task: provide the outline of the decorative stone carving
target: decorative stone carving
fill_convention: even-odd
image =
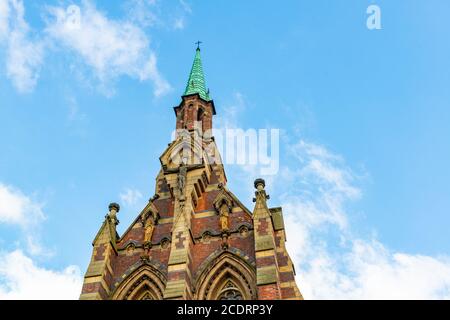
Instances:
[[[151,243],[151,241],[153,233],[155,226],[155,220],[153,215],[149,215],[146,220],[145,225],[144,243]]]
[[[219,216],[220,226],[222,233],[224,233],[228,232],[230,228],[229,221],[229,215],[231,214],[233,206],[233,201],[231,197],[226,193],[225,189],[222,189],[221,193],[217,196],[213,203],[215,209]]]
[[[229,280],[221,291],[219,295],[218,300],[243,300],[243,298],[242,294],[235,284],[231,281]]]
[[[178,185],[178,189],[180,193],[180,195],[184,195],[184,191],[186,183],[187,169],[187,167],[183,164],[180,168],[179,173],[177,179]]]
[[[168,238],[164,238],[163,240],[162,238],[160,245],[162,249],[165,249],[169,248],[170,244],[170,240]]]
[[[209,231],[205,231],[202,235],[202,242],[207,243],[209,243],[211,239],[211,232]]]
[[[143,246],[147,251],[151,248],[152,244],[152,238],[154,231],[155,227],[158,223],[159,218],[159,214],[157,209],[155,205],[154,205],[152,200],[146,208],[141,215],[140,220],[144,229],[144,233]]]
[[[228,205],[224,202],[223,202],[221,206],[219,211],[220,213],[220,223],[222,232],[228,231],[229,229],[229,215],[230,209]]]
[[[119,220],[117,218],[117,214],[120,210],[120,208],[119,204],[115,203],[111,203],[109,206],[109,212],[107,216],[107,217],[114,225],[118,225],[119,224]]]
[[[222,241],[221,246],[222,250],[227,250],[229,248],[228,239],[229,235],[226,231],[222,233]]]
[[[265,180],[260,178],[259,178],[254,181],[254,186],[256,190],[255,193],[256,198],[253,198],[253,202],[256,202],[258,197],[259,196],[266,200],[270,199],[270,197],[267,193],[266,195],[265,186]]]
[[[135,249],[135,245],[132,243],[130,243],[126,248],[126,253],[127,255],[131,255],[133,254]]]
[[[249,231],[247,227],[245,226],[241,226],[239,229],[240,236],[243,238],[246,238],[248,235]]]

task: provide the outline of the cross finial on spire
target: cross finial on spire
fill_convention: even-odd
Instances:
[[[202,42],[200,41],[198,41],[194,44],[197,44],[197,50],[200,50],[200,44],[202,44]]]

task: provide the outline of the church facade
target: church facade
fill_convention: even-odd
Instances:
[[[156,179],[155,194],[121,237],[117,232],[119,205],[115,203],[109,204],[109,211],[93,242],[93,253],[85,276],[80,299],[125,300],[151,300],[174,299],[199,300],[234,300],[303,299],[296,284],[294,267],[285,247],[286,236],[282,208],[269,208],[264,179],[254,181],[255,190],[254,207],[252,212],[227,188],[227,179],[217,146],[211,133],[213,118],[216,113],[214,103],[206,89],[199,48],[197,48],[188,83],[180,104],[174,108],[176,119],[177,135],[160,157],[161,168]]]

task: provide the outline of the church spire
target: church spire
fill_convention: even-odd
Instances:
[[[201,42],[197,42],[197,47],[195,56],[192,68],[190,73],[189,78],[184,95],[199,94],[201,98],[207,101],[210,101],[209,92],[206,88],[204,76],[201,59],[200,54],[200,48],[199,46]]]

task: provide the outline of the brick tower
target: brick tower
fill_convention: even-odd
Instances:
[[[116,227],[119,222],[117,218],[120,206],[114,203],[109,205],[109,211],[93,242],[93,254],[85,276],[80,299],[150,299],[238,300],[275,299],[303,299],[295,282],[293,265],[285,247],[286,240],[282,208],[268,208],[264,179],[255,180],[255,206],[253,212],[247,209],[227,187],[227,180],[214,138],[211,134],[213,116],[217,113],[206,89],[199,48],[197,48],[192,68],[185,92],[179,105],[175,107],[177,135],[160,157],[161,168],[156,179],[155,194],[122,236],[117,235]]]

